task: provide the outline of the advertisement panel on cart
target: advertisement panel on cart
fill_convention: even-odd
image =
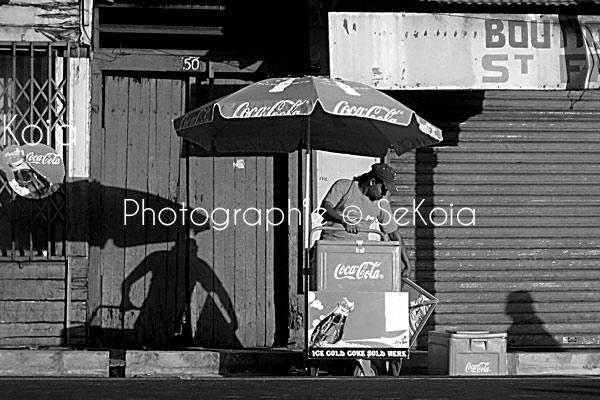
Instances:
[[[363,358],[407,358],[410,339],[408,311],[409,295],[404,292],[361,292],[348,290],[309,291],[308,301],[309,345],[308,354],[309,358],[346,358],[350,359]]]

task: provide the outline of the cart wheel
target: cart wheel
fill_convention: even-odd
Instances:
[[[353,373],[353,376],[365,376],[362,365],[358,362],[355,366]],[[371,373],[371,375],[375,376],[379,375],[377,369],[372,363],[368,363]]]
[[[402,359],[398,359],[400,360],[391,360],[390,363],[390,372],[392,376],[399,376],[400,374],[401,369],[402,365]]]

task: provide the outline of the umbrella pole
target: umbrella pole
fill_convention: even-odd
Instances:
[[[306,176],[305,197],[303,201],[304,217],[304,251],[303,264],[304,286],[304,307],[305,313],[304,317],[305,331],[305,348],[308,352],[308,344],[309,340],[308,336],[308,332],[310,325],[310,321],[308,321],[308,298],[310,282],[309,283],[310,265],[310,244],[311,240],[310,236],[311,226],[311,208],[312,204],[311,197],[312,167],[312,152],[310,142],[310,117],[308,117],[306,127],[306,146],[307,150],[306,159]]]

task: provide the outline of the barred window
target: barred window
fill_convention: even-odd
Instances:
[[[11,145],[23,145],[29,143],[43,143],[56,149],[66,161],[66,146],[56,147],[61,143],[68,143],[68,139],[64,138],[57,143],[57,134],[64,135],[62,127],[68,124],[68,101],[69,81],[68,46],[51,44],[14,43],[4,47],[0,46],[0,151]],[[18,260],[61,259],[65,257],[66,223],[66,197],[64,184],[51,196],[38,200],[27,199],[16,194],[8,183],[7,174],[0,167],[0,260]]]

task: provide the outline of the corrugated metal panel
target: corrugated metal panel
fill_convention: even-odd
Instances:
[[[553,347],[596,346],[600,344],[600,155],[600,91],[545,91],[439,91],[435,92],[389,92],[444,130],[444,145],[431,149],[423,149],[400,156],[390,155],[391,163],[398,173],[397,183],[402,193],[394,198],[394,207],[406,207],[410,211],[401,222],[411,222],[402,230],[416,265],[416,281],[439,298],[440,302],[428,328],[438,330],[448,329],[502,331],[509,333],[509,347]],[[472,222],[472,213],[463,211],[458,222],[456,214],[467,208],[474,210],[475,223],[467,226],[460,224]],[[413,199],[424,202],[418,210],[423,220],[414,212]],[[429,211],[439,206],[430,219]]]

